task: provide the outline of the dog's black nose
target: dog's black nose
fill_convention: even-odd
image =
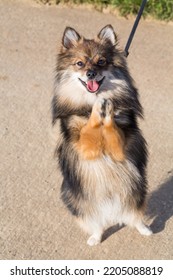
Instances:
[[[94,79],[96,77],[97,73],[95,70],[93,70],[89,69],[86,74],[89,80],[90,79]]]

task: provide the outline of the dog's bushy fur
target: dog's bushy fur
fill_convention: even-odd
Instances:
[[[100,242],[103,231],[108,227],[116,223],[134,226],[143,234],[149,235],[151,231],[144,225],[143,221],[147,188],[146,170],[147,158],[147,149],[145,141],[138,126],[137,118],[143,116],[142,108],[138,98],[138,93],[127,67],[124,53],[117,48],[117,37],[111,25],[106,25],[99,33],[95,39],[89,40],[81,36],[72,28],[67,27],[64,32],[61,49],[58,58],[56,72],[54,95],[52,102],[52,121],[54,126],[60,125],[61,135],[56,149],[56,153],[63,177],[61,192],[63,201],[71,212],[77,219],[82,227],[91,235],[88,241],[88,245],[94,245]]]

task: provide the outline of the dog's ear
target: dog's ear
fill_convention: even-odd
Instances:
[[[101,29],[101,30],[98,34],[98,38],[102,41],[111,42],[113,46],[114,45],[117,43],[117,36],[114,31],[113,27],[110,25],[106,25],[105,27]]]
[[[66,49],[70,49],[71,47],[75,46],[77,42],[81,39],[81,37],[76,31],[76,30],[70,27],[66,27],[66,28],[64,32],[62,40],[62,44]]]

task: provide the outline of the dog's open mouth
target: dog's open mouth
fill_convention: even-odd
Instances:
[[[85,87],[89,92],[96,93],[99,89],[101,85],[102,84],[105,77],[104,77],[99,81],[93,80],[89,80],[86,82],[83,81],[79,78],[80,81]]]

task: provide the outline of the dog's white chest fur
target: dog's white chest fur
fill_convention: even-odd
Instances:
[[[130,186],[131,184],[130,180],[133,180],[133,176],[140,179],[140,175],[134,165],[126,160],[124,164],[120,163],[115,163],[108,157],[103,156],[102,158],[94,161],[83,161],[80,167],[80,172],[82,172],[85,183],[85,191],[88,196],[88,200],[83,206],[84,213],[83,217],[78,219],[80,226],[87,232],[91,235],[87,242],[91,246],[98,244],[100,240],[103,229],[109,228],[107,227],[117,224],[121,225],[126,224],[133,227],[135,226],[140,233],[144,235],[149,235],[153,233],[149,228],[144,225],[140,217],[137,216],[134,212],[130,210],[130,205],[127,203],[128,195],[131,190]]]
[[[124,163],[116,163],[112,161],[110,157],[104,156],[101,158],[96,160],[90,161],[83,161],[80,166],[80,171],[82,175],[84,182],[82,182],[85,187],[84,192],[87,197],[87,202],[83,204],[84,210],[84,218],[85,222],[83,226],[87,231],[93,231],[97,227],[105,227],[110,226],[116,223],[122,224],[124,222],[128,219],[128,210],[125,206],[125,202],[129,191],[130,179],[137,171],[135,167],[127,161]]]

